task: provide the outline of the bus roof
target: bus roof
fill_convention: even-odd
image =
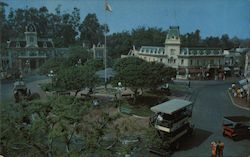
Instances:
[[[192,105],[192,102],[184,100],[178,99],[173,99],[168,101],[167,101],[158,105],[151,107],[151,110],[156,113],[161,112],[161,113],[172,114],[177,111],[190,105]]]

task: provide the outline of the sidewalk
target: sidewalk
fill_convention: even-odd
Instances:
[[[231,91],[228,91],[228,94],[234,106],[235,105],[237,107],[247,110],[249,110],[250,112],[250,102],[248,101],[247,103],[246,98],[242,98],[244,99],[240,98],[231,96],[233,95],[229,92]]]

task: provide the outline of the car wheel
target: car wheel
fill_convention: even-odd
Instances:
[[[223,133],[224,138],[226,135],[224,130]]]
[[[233,141],[237,141],[238,139],[238,137],[236,136],[234,136],[232,137]]]

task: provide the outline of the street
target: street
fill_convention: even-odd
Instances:
[[[244,110],[237,107],[232,104],[227,92],[228,87],[232,84],[221,81],[198,81],[191,83],[191,87],[197,90],[196,100],[194,105],[192,118],[196,128],[192,137],[187,139],[189,141],[184,141],[184,142],[180,150],[176,152],[171,156],[176,157],[181,157],[210,156],[211,152],[210,144],[212,141],[216,141],[220,140],[225,143],[224,156],[237,157],[242,156],[246,156],[250,154],[250,140],[244,140],[235,142],[227,137],[223,137],[222,132],[222,126],[223,116],[234,116],[241,115],[250,116],[250,111]]]
[[[27,76],[23,78],[23,80],[27,86],[31,91],[32,93],[35,92],[39,93],[39,94],[42,99],[45,98],[44,92],[42,91],[41,90],[38,86],[39,83],[45,81],[49,79],[45,76],[38,75],[34,75],[32,76]],[[15,80],[3,80],[5,81],[1,81],[0,88],[1,86],[0,98],[0,102],[4,103],[5,102],[14,101],[12,93],[12,91],[14,84]]]

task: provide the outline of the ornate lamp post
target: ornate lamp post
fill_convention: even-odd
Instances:
[[[123,83],[119,82],[116,84],[118,85],[117,89],[117,93],[119,98],[118,99],[118,104],[120,108],[120,100],[121,96],[122,84]],[[117,98],[116,97],[116,99],[117,99]]]

